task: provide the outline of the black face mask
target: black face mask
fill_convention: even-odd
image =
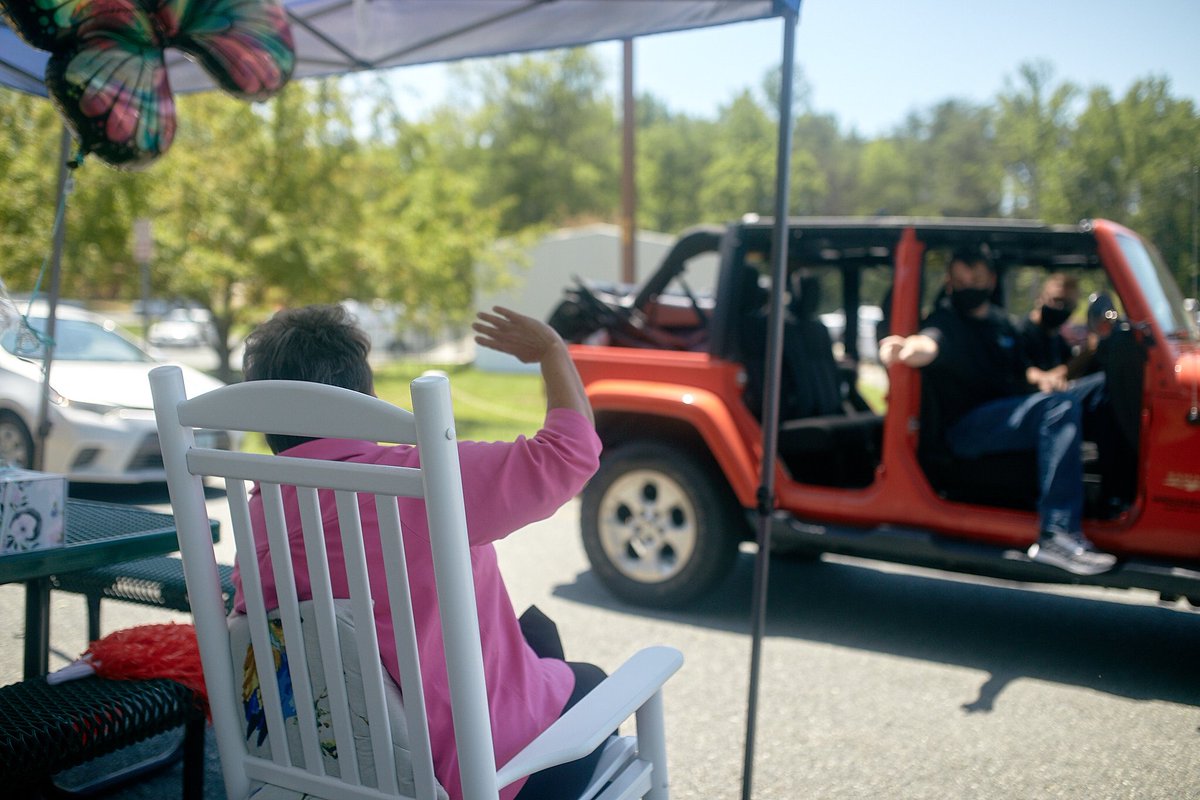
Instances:
[[[977,309],[990,299],[992,292],[991,288],[963,288],[953,290],[950,297],[953,307],[961,314],[968,314]]]
[[[1040,320],[1043,327],[1049,330],[1056,329],[1068,320],[1074,310],[1074,306],[1070,305],[1063,307],[1058,307],[1043,305],[1040,311]]]

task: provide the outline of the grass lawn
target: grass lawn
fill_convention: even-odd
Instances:
[[[481,371],[470,365],[437,365],[403,362],[395,362],[376,369],[376,391],[379,397],[406,408],[411,408],[409,385],[413,379],[431,370],[445,372],[450,380],[457,434],[460,440],[491,441],[513,440],[519,435],[533,436],[544,421],[545,400],[540,375],[536,373],[511,374]]]
[[[536,433],[544,419],[544,396],[540,375],[533,373],[510,374],[481,371],[470,365],[447,365],[410,362],[394,362],[375,368],[375,389],[379,397],[403,408],[411,408],[409,385],[412,380],[431,370],[444,372],[450,379],[457,435],[460,440],[491,441],[511,441],[519,435],[531,436]],[[270,452],[260,434],[251,434],[243,441],[242,450],[265,453]]]

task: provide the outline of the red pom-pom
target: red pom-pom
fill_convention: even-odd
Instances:
[[[111,679],[128,679],[169,678],[193,690],[207,713],[208,701],[194,625],[168,623],[139,626],[117,631],[91,643],[85,654],[99,675]]]

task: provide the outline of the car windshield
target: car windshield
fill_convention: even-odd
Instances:
[[[1135,277],[1145,296],[1151,312],[1164,333],[1196,340],[1200,335],[1195,322],[1185,310],[1184,299],[1171,274],[1156,253],[1147,248],[1138,238],[1124,234],[1118,234],[1117,241]]]
[[[85,320],[60,319],[56,321],[54,360],[59,361],[145,362],[154,361],[151,357],[135,345],[107,327]],[[39,361],[45,357],[45,346],[23,325],[6,331],[0,339],[0,344],[6,351],[23,358]],[[44,332],[46,328],[46,318],[29,318],[29,324],[39,332]]]

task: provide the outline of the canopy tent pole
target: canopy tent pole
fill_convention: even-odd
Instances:
[[[792,134],[792,106],[795,38],[798,10],[788,6],[782,12],[784,36],[779,103],[778,142],[772,256],[772,274],[769,307],[763,412],[763,447],[761,482],[756,496],[758,517],[757,548],[753,580],[751,657],[741,800],[751,799],[762,641],[767,607],[772,515],[775,497],[776,445],[779,427],[783,324],[783,298],[787,275],[789,186]]]
[[[62,126],[53,236],[53,246],[50,268],[50,281],[47,300],[48,304],[46,321],[41,391],[39,401],[38,420],[35,434],[35,450],[33,462],[34,469],[43,470],[45,463],[45,446],[51,426],[49,419],[50,373],[54,357],[56,328],[56,312],[60,292],[62,255],[65,241],[67,195],[69,190],[71,134],[65,122]]]

